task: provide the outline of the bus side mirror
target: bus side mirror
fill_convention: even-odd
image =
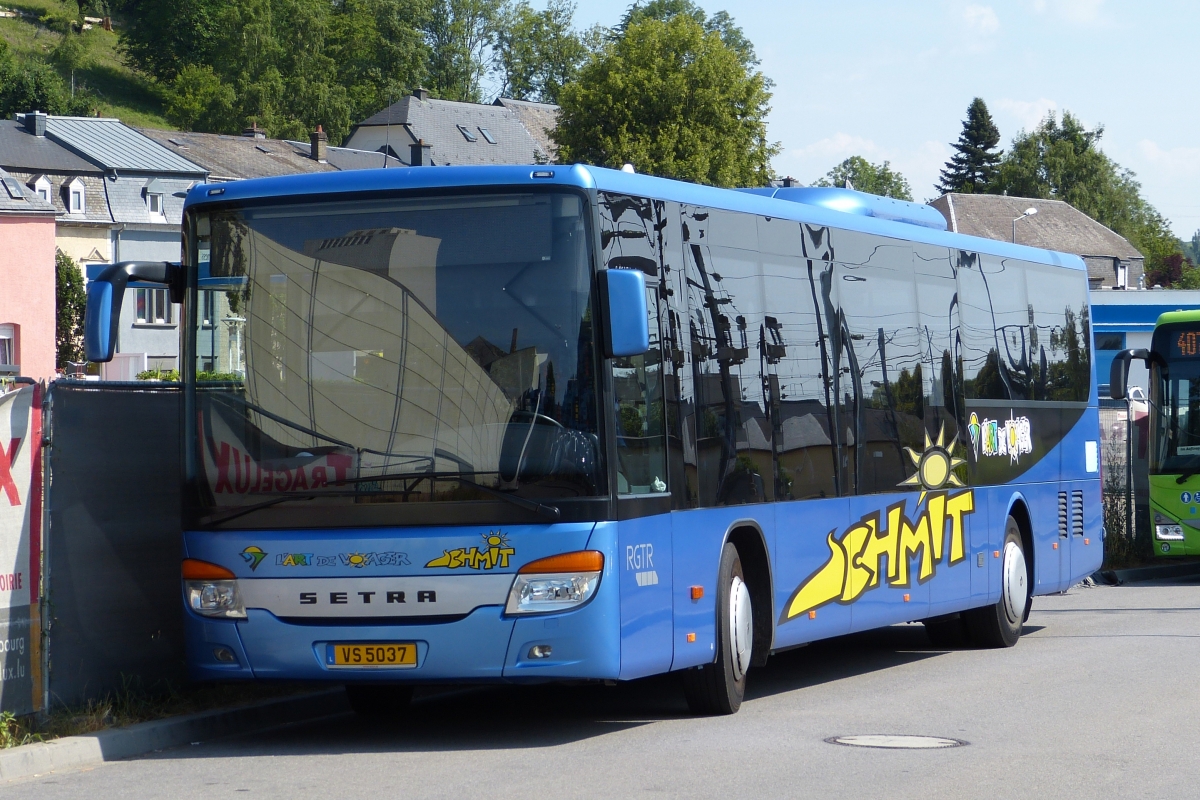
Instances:
[[[1127,382],[1130,363],[1133,358],[1149,362],[1151,353],[1145,349],[1128,349],[1119,352],[1114,358],[1111,366],[1109,388],[1110,386],[1110,397],[1115,400],[1122,400],[1127,398]]]
[[[112,360],[117,342],[120,314],[124,292],[131,280],[147,283],[164,285],[170,288],[172,302],[182,302],[184,271],[178,263],[129,261],[108,266],[88,284],[84,324],[84,346],[86,360],[94,362],[108,362]]]
[[[641,270],[619,269],[608,269],[598,273],[601,301],[605,316],[604,333],[605,357],[634,356],[644,354],[649,348],[649,325],[645,278]]]

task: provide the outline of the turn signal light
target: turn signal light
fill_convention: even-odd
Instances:
[[[184,580],[227,580],[236,578],[233,572],[226,568],[212,563],[194,559],[184,559],[182,563],[182,576]]]
[[[522,566],[519,570],[519,574],[577,573],[590,572],[599,572],[603,571],[604,557],[600,551],[587,550],[566,553],[539,559]]]
[[[690,586],[690,596],[693,601],[699,600],[703,598],[704,594],[704,588],[701,586]]]

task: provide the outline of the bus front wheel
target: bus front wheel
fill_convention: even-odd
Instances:
[[[738,712],[744,695],[746,672],[750,665],[753,648],[753,612],[749,585],[745,583],[742,565],[737,549],[731,542],[723,546],[718,576],[717,623],[715,647],[717,655],[713,663],[684,671],[683,676],[685,694],[689,708],[693,713],[707,715],[723,715]]]
[[[987,647],[1010,647],[1015,645],[1021,634],[1024,621],[1028,612],[1030,597],[1027,564],[1019,525],[1013,517],[1009,516],[1006,522],[1006,533],[1001,555],[1001,597],[995,605],[969,610],[963,616],[965,626],[972,640],[979,645]]]

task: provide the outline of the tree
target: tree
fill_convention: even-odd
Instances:
[[[574,78],[588,54],[588,48],[571,27],[575,6],[570,0],[550,0],[545,11],[535,11],[526,0],[521,0],[505,8],[498,28],[496,54],[496,68],[502,81],[500,95],[517,99],[556,103],[561,87]]]
[[[651,19],[629,24],[619,37],[604,43],[560,94],[561,113],[553,137],[560,147],[559,158],[566,163],[577,161],[618,168],[628,161],[642,172],[719,186],[763,186],[770,177],[770,158],[778,149],[767,142],[765,121],[770,96],[764,75],[745,66],[740,55],[725,44],[718,32],[708,31],[690,15],[678,14],[665,21]]]
[[[132,66],[162,81],[171,81],[185,66],[211,64],[221,32],[222,13],[230,0],[125,0],[118,5],[126,24],[121,30],[120,45],[126,61]]]
[[[451,100],[477,102],[481,100],[481,83],[489,67],[488,51],[495,40],[503,0],[434,0],[425,28],[430,53],[429,68],[429,88],[436,96]]]
[[[7,43],[0,37],[0,118],[9,118],[16,113],[23,113],[33,110],[42,110],[55,115],[89,115],[94,99],[88,92],[79,92],[72,98],[61,76],[47,63],[34,61],[20,65],[9,51]]]
[[[166,93],[164,114],[172,124],[186,131],[198,130],[220,133],[236,133],[239,127],[235,112],[236,95],[233,88],[223,83],[209,66],[186,65],[177,75]]]
[[[77,70],[86,67],[90,59],[80,34],[68,29],[52,53],[52,60],[69,74],[70,94],[74,98],[76,94],[76,85],[75,74]]]
[[[742,64],[749,69],[760,64],[752,44],[727,12],[719,11],[710,16],[691,0],[651,0],[643,5],[640,0],[631,6],[613,31],[616,36],[623,35],[630,25],[650,20],[666,21],[678,15],[690,17],[704,28],[706,32],[715,32],[720,36],[725,45],[737,53]]]
[[[60,250],[56,252],[56,331],[57,367],[66,369],[68,361],[79,362],[83,360],[83,326],[86,297],[83,274],[74,260]]]
[[[890,162],[886,161],[879,165],[874,164],[859,156],[852,156],[836,166],[823,177],[814,182],[814,186],[833,187],[846,187],[848,182],[853,189],[872,194],[903,200],[912,201],[911,189],[906,179],[899,173],[891,169]]]
[[[947,163],[940,175],[940,182],[936,188],[943,194],[954,192],[967,193],[982,193],[995,178],[1002,154],[996,147],[1000,140],[1000,134],[984,101],[976,96],[968,108],[967,116],[957,143],[951,146],[957,151]]]
[[[1089,130],[1070,112],[1064,110],[1060,124],[1052,111],[1033,132],[1019,132],[999,166],[995,180],[988,187],[988,193],[1006,193],[1013,196],[1063,200],[1126,238],[1143,253],[1148,273],[1164,268],[1166,258],[1181,251],[1180,244],[1159,212],[1142,198],[1135,174],[1112,161],[1097,145],[1103,134],[1103,125]]]

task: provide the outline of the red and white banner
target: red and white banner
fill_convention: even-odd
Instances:
[[[19,389],[0,393],[0,710],[23,714],[30,713],[40,706],[40,626],[38,620],[42,509],[41,386],[25,386]]]

